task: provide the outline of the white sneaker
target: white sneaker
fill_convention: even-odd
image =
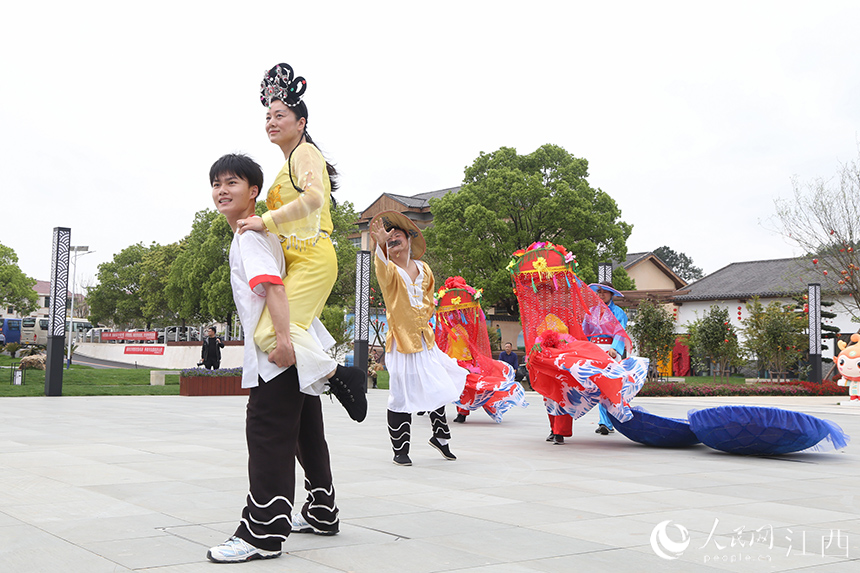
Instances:
[[[223,543],[210,549],[207,553],[207,558],[211,561],[217,563],[231,563],[246,562],[251,560],[276,558],[281,555],[281,551],[269,551],[260,549],[249,544],[240,538],[234,536]]]
[[[301,512],[300,512],[292,516],[292,522],[291,524],[293,533],[311,533],[324,536],[332,536],[338,533],[339,528],[329,531],[320,530],[309,523],[304,517]]]

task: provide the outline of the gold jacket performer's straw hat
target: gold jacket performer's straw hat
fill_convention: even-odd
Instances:
[[[425,253],[426,249],[426,242],[421,232],[413,221],[400,212],[394,211],[383,211],[375,216],[370,224],[370,228],[373,228],[377,220],[381,220],[386,231],[396,228],[403,230],[411,240],[411,255],[413,259],[421,259]]]

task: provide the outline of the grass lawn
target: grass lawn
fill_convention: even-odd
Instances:
[[[150,369],[97,369],[87,366],[73,364],[70,370],[63,369],[62,395],[67,396],[132,395],[179,395],[179,375],[165,376],[165,386],[150,386]],[[0,368],[0,397],[37,396],[44,396],[45,371],[36,370],[25,370],[24,385],[11,385],[12,371],[8,368]],[[0,355],[0,366],[7,366],[12,362],[19,362],[5,355]]]
[[[389,389],[389,372],[386,370],[377,372],[377,385],[378,389]]]
[[[63,381],[62,394],[66,396],[133,395],[179,395],[179,375],[169,375],[165,377],[165,386],[150,386],[150,368],[128,369],[97,369],[81,365],[73,365],[70,370],[63,370]],[[711,376],[685,377],[685,382],[671,383],[647,383],[641,395],[732,395],[736,394],[751,395],[783,395],[790,391],[794,395],[795,390],[773,390],[774,385],[764,381],[754,384],[747,384],[744,377],[735,376],[724,380],[718,378],[716,384]],[[20,361],[0,353],[0,365],[8,368],[0,368],[0,397],[44,396],[45,371],[26,370],[24,385],[12,385],[12,371],[7,367]],[[389,389],[389,371],[379,371],[377,385],[379,389]],[[847,394],[847,389],[833,388],[828,391],[827,395]],[[665,391],[662,387],[671,388]]]

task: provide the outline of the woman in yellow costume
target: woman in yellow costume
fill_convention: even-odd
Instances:
[[[281,148],[286,161],[268,192],[266,203],[269,210],[261,216],[238,221],[239,233],[250,230],[275,234],[281,242],[285,259],[286,275],[283,280],[289,304],[290,322],[290,345],[294,351],[300,386],[303,392],[317,395],[328,387],[355,421],[362,421],[366,414],[366,381],[360,369],[340,367],[325,351],[334,341],[318,319],[337,277],[337,259],[330,236],[333,230],[330,211],[331,193],[338,186],[333,180],[337,173],[333,166],[327,163],[307,132],[308,110],[302,99],[307,84],[305,78],[295,76],[291,66],[281,62],[266,73],[261,85],[261,102],[267,110],[265,128],[270,141]],[[275,345],[275,337],[270,316],[265,310],[253,337],[260,348],[268,353]]]

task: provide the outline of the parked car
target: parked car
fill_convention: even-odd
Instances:
[[[165,333],[166,335],[166,340],[169,342],[177,341],[177,331],[178,333],[178,341],[198,341],[200,340],[198,328],[194,327],[188,327],[173,326],[163,329],[159,329],[158,342],[163,344],[165,341]]]
[[[105,332],[109,332],[112,330],[109,328],[100,327],[96,327],[87,331],[84,338],[85,342],[100,342],[100,335]],[[108,341],[111,342],[116,342],[114,341]]]

